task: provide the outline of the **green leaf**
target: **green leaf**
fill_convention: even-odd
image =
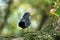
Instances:
[[[51,2],[51,0],[44,0],[45,2],[50,4]]]
[[[56,11],[56,12],[60,17],[60,6]]]

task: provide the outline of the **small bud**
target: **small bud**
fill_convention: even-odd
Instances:
[[[51,9],[50,11],[51,15],[52,13],[53,15],[56,10],[55,9]]]

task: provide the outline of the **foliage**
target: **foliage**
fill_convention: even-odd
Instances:
[[[60,38],[60,0],[0,0],[0,37],[1,35],[0,40],[15,40],[13,39],[20,40],[59,40]],[[21,19],[25,12],[30,12],[31,16],[31,24],[28,28],[24,29],[20,28],[18,25],[18,23]],[[41,21],[43,17],[43,15],[45,15],[46,14],[48,18],[47,19],[45,22],[41,23]],[[41,28],[42,27],[40,30],[36,31],[37,27],[39,28],[40,26],[40,24],[42,24]],[[50,14],[50,11],[51,9],[55,9],[53,11],[52,10]]]

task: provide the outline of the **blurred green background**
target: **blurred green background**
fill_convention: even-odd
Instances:
[[[0,0],[0,39],[3,40],[15,40],[13,39],[18,40],[59,40],[60,38],[60,0]],[[18,25],[18,24],[25,12],[29,12],[31,14],[31,18],[30,21],[31,19],[31,24],[28,28],[24,29],[20,28]],[[42,23],[41,21],[43,17],[44,19],[43,15],[45,15],[46,14],[48,18],[47,21]],[[38,29],[39,29],[40,25],[44,25],[40,27],[42,27],[42,29],[37,31],[35,30]],[[53,9],[55,10],[52,10]],[[8,38],[5,38],[6,37]]]

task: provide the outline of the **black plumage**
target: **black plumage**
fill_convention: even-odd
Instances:
[[[23,16],[21,20],[18,25],[20,26],[18,27],[24,28],[22,29],[29,27],[31,23],[30,20],[30,13],[28,12],[26,12]]]

